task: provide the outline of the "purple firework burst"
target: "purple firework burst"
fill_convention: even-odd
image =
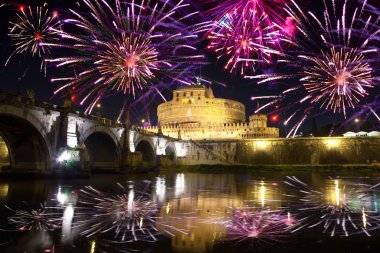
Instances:
[[[377,55],[379,49],[376,45],[380,31],[375,16],[367,13],[365,10],[366,2],[351,11],[349,0],[340,1],[344,4],[324,1],[325,7],[324,12],[320,15],[311,11],[304,13],[296,1],[292,0],[292,5],[286,8],[288,14],[296,24],[298,36],[293,48],[286,52],[287,57],[277,62],[282,68],[290,72],[283,71],[255,76],[246,76],[246,78],[259,79],[259,83],[275,82],[280,85],[281,93],[267,96],[256,96],[251,98],[255,100],[262,100],[266,101],[255,112],[272,108],[276,116],[282,115],[284,119],[284,125],[292,124],[288,137],[294,137],[303,123],[307,120],[328,112],[348,118],[349,114],[357,112],[370,101],[371,94],[378,89],[379,71],[375,66],[379,61]]]
[[[237,208],[232,210],[232,218],[224,225],[227,229],[227,239],[239,242],[249,242],[251,247],[260,247],[267,243],[277,242],[286,237],[290,230],[296,223],[295,219],[288,214],[284,216],[281,212],[275,211],[271,211],[263,209],[255,210],[248,208],[239,209]]]
[[[64,20],[65,26],[65,31],[61,32],[62,40],[56,43],[46,44],[52,47],[67,49],[67,56],[47,60],[59,67],[67,67],[72,70],[69,75],[51,79],[54,82],[58,82],[62,84],[54,94],[71,88],[74,100],[81,105],[88,104],[86,112],[90,112],[102,99],[115,94],[123,94],[126,101],[130,101],[129,94],[135,99],[145,92],[153,90],[160,94],[160,88],[169,86],[173,84],[188,85],[194,84],[192,70],[203,63],[203,55],[199,54],[195,46],[199,38],[188,23],[193,23],[198,13],[189,11],[190,4],[182,0],[169,0],[161,1],[141,0],[127,1],[123,0],[105,1],[83,0],[84,15],[75,10],[70,10],[72,18]]]

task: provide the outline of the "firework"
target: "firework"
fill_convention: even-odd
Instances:
[[[235,208],[232,212],[232,218],[224,225],[227,229],[227,239],[240,242],[249,241],[251,246],[259,245],[263,243],[277,242],[286,236],[290,229],[295,224],[295,220],[289,215],[287,216],[280,213],[263,209],[255,210],[247,208],[241,209]]]
[[[282,18],[274,11],[284,4],[283,0],[270,1],[242,0],[227,0],[209,12],[215,17],[213,22],[206,25],[210,28],[206,35],[210,40],[208,48],[216,54],[218,59],[222,58],[226,60],[225,69],[231,71],[229,73],[238,72],[242,75],[249,73],[254,73],[257,64],[270,64],[272,60],[272,56],[280,54],[280,42],[284,39],[282,35],[283,27],[281,23],[283,23]]]
[[[174,83],[182,85],[193,85],[191,70],[202,63],[203,56],[196,53],[197,36],[186,23],[190,23],[188,19],[196,17],[197,12],[186,12],[190,5],[183,1],[167,0],[158,2],[147,0],[126,1],[116,0],[112,2],[88,0],[82,0],[87,14],[80,14],[74,10],[70,10],[72,18],[65,20],[66,26],[65,32],[61,32],[62,42],[46,44],[55,48],[70,49],[69,56],[47,60],[59,67],[67,67],[74,70],[70,76],[52,79],[53,82],[58,81],[65,83],[54,94],[67,89],[72,90],[74,100],[81,105],[89,103],[86,112],[90,113],[95,105],[108,96],[120,93],[125,94],[126,100],[130,94],[134,98],[148,90],[158,92],[160,87],[167,87]]]
[[[45,43],[51,43],[58,40],[58,33],[59,33],[61,24],[58,18],[58,12],[49,13],[49,10],[43,7],[38,7],[34,8],[30,7],[20,6],[19,11],[16,15],[15,21],[10,22],[11,26],[8,34],[16,48],[6,61],[5,65],[7,65],[10,59],[16,54],[28,54],[39,57],[43,57],[50,53],[50,47]]]
[[[333,185],[326,190],[318,190],[312,189],[306,184],[295,177],[287,177],[285,183],[293,187],[299,192],[292,195],[286,195],[289,197],[294,197],[301,200],[301,205],[297,204],[296,208],[302,221],[293,231],[294,232],[305,228],[309,229],[316,228],[322,228],[323,232],[331,235],[329,236],[342,235],[347,236],[361,232],[370,237],[369,230],[379,227],[378,226],[379,219],[374,216],[370,209],[372,201],[368,192],[369,186],[365,184],[358,184],[354,187],[346,185],[342,185],[341,180],[337,179],[333,180]],[[302,194],[302,197],[297,195]]]
[[[296,25],[298,38],[296,46],[288,51],[286,60],[277,61],[279,64],[286,63],[286,69],[293,71],[289,74],[285,73],[264,74],[256,76],[247,76],[245,78],[260,79],[259,83],[282,81],[290,80],[291,85],[283,88],[281,95],[255,97],[251,99],[265,99],[270,101],[263,104],[256,112],[266,108],[271,108],[280,105],[280,109],[273,112],[277,114],[284,114],[284,124],[295,123],[287,136],[295,136],[299,128],[308,118],[317,116],[322,113],[329,112],[342,115],[347,118],[348,110],[353,111],[365,104],[371,90],[375,89],[378,74],[373,64],[378,60],[376,56],[377,49],[374,42],[377,35],[380,31],[373,22],[374,18],[370,16],[366,17],[364,13],[365,3],[351,13],[347,10],[349,3],[345,0],[339,17],[338,3],[329,5],[326,1],[323,16],[311,12],[303,13],[298,5],[292,0],[293,5],[285,9]]]
[[[16,230],[21,231],[34,229],[39,230],[47,231],[54,230],[61,227],[61,213],[55,212],[54,208],[45,207],[41,205],[40,209],[22,210],[14,210],[8,207],[8,209],[15,213],[12,216],[8,217],[9,224],[16,226]]]
[[[137,192],[131,187],[127,190],[123,185],[118,184],[124,193],[108,193],[102,192],[92,187],[87,187],[81,190],[77,217],[79,221],[75,226],[81,227],[81,235],[89,237],[110,233],[112,238],[118,242],[143,241],[156,241],[158,235],[165,233],[171,235],[170,230],[174,230],[185,233],[183,230],[177,229],[168,222],[161,222],[159,217],[160,207],[152,201],[147,191]]]

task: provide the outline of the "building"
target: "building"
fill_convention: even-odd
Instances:
[[[359,131],[361,132],[347,132],[342,135],[345,137],[378,137],[380,136],[380,132],[379,131],[375,131],[369,132]]]
[[[251,115],[246,123],[245,106],[241,103],[233,100],[218,98],[214,97],[212,89],[199,85],[197,86],[190,86],[175,90],[171,101],[159,105],[157,109],[158,123],[159,127],[144,127],[145,130],[157,133],[161,131],[163,135],[186,140],[218,140],[239,139],[262,138],[274,138],[279,137],[279,128],[267,127],[267,115],[259,114]]]

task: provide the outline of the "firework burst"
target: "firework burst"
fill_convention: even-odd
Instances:
[[[249,241],[251,247],[256,247],[262,244],[273,242],[277,242],[284,238],[285,238],[291,227],[295,224],[295,220],[288,215],[283,215],[279,212],[271,211],[263,209],[258,210],[254,210],[247,208],[241,209],[235,208],[232,212],[232,218],[224,225],[227,229],[227,239],[239,242]]]
[[[284,31],[282,18],[274,11],[284,4],[283,0],[270,1],[270,6],[267,1],[245,0],[228,0],[219,5],[210,12],[214,18],[213,22],[207,24],[208,28],[207,36],[210,40],[208,49],[215,53],[218,59],[226,59],[225,69],[231,71],[229,73],[238,72],[242,75],[249,73],[254,73],[257,64],[270,64],[273,56],[281,54],[280,49],[280,43],[284,38],[281,33]]]
[[[24,210],[14,210],[8,207],[6,207],[14,213],[12,216],[8,217],[9,224],[16,226],[16,230],[20,231],[29,230],[34,230],[32,229],[47,231],[54,230],[61,227],[61,223],[62,219],[61,213],[55,211],[55,209],[42,206],[38,209]]]
[[[43,7],[36,7],[36,8],[21,6],[18,13],[16,15],[15,21],[10,22],[11,26],[8,34],[16,48],[6,61],[5,65],[7,65],[11,58],[16,54],[30,54],[33,56],[43,57],[50,53],[50,46],[46,45],[46,43],[51,43],[58,40],[58,34],[60,30],[61,24],[58,17],[58,12],[55,11],[50,14],[49,10]]]
[[[354,104],[359,103],[362,97],[368,96],[367,88],[372,88],[372,70],[369,65],[365,60],[365,57],[354,49],[348,51],[341,49],[337,52],[333,47],[329,53],[330,54],[322,54],[322,57],[318,58],[313,58],[314,66],[305,67],[304,73],[309,75],[301,80],[305,81],[304,86],[307,92],[313,94],[313,98],[311,99],[311,103],[318,103],[321,98],[322,100],[320,107],[333,110],[333,113],[337,111],[346,113],[345,108],[348,106],[354,109]]]
[[[52,79],[52,81],[65,82],[55,93],[68,89],[72,90],[74,98],[82,104],[90,102],[86,112],[91,112],[94,106],[101,100],[108,96],[121,93],[126,96],[131,95],[135,98],[141,93],[151,89],[158,92],[161,86],[167,87],[174,83],[182,85],[193,85],[191,70],[202,63],[203,56],[196,53],[197,36],[186,23],[190,23],[190,19],[196,16],[198,12],[187,12],[189,5],[184,0],[178,1],[167,0],[158,2],[147,0],[128,1],[116,0],[114,2],[83,0],[87,13],[82,15],[74,10],[70,10],[73,17],[65,20],[67,27],[66,31],[61,33],[63,41],[58,43],[46,44],[55,48],[70,49],[70,56],[47,60],[59,67],[68,67],[75,70],[71,76]]]
[[[283,73],[265,74],[254,76],[247,76],[245,78],[260,79],[259,83],[291,80],[300,84],[284,88],[280,95],[256,97],[251,98],[271,100],[260,107],[257,111],[280,104],[280,109],[275,111],[276,114],[284,114],[284,124],[286,125],[290,122],[295,123],[287,136],[295,136],[300,126],[309,118],[328,111],[334,114],[341,114],[347,119],[348,109],[354,110],[363,106],[371,91],[376,85],[378,74],[373,66],[378,60],[376,56],[378,49],[373,42],[380,31],[375,24],[374,18],[370,16],[366,17],[364,13],[365,3],[360,8],[356,8],[352,14],[352,20],[347,18],[351,13],[347,10],[349,3],[345,0],[341,13],[338,9],[339,2],[330,5],[324,1],[325,9],[321,19],[317,17],[321,15],[310,12],[304,14],[294,0],[291,6],[286,8],[287,13],[296,24],[298,39],[296,46],[288,52],[286,60],[279,60],[279,64],[286,63],[286,69],[292,70],[291,74]],[[293,111],[289,115],[288,110]]]
[[[302,220],[298,227],[294,228],[293,232],[306,228],[310,229],[317,228],[322,228],[323,232],[331,235],[329,236],[342,235],[347,236],[358,233],[363,233],[370,237],[369,231],[378,227],[379,219],[368,209],[372,202],[369,192],[369,185],[363,184],[356,184],[354,188],[353,186],[342,185],[341,180],[337,179],[333,180],[333,185],[326,190],[318,190],[312,189],[305,183],[294,177],[287,177],[286,184],[291,186],[299,192],[288,196],[289,197],[294,197],[301,200],[301,205],[297,205],[296,207]],[[302,193],[302,197],[298,196]]]

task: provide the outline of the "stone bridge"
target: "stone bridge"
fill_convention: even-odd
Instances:
[[[35,101],[0,91],[0,135],[8,150],[10,166],[3,168],[15,171],[33,171],[46,172],[73,167],[84,169],[111,169],[115,170],[132,166],[148,165],[153,166],[160,162],[169,163],[174,163],[176,159],[186,155],[183,143],[175,139],[143,131],[133,127],[127,131],[125,125],[108,119],[82,113],[69,108]]]
[[[0,171],[9,172],[68,173],[72,170],[90,171],[94,169],[111,170],[124,170],[128,168],[143,166],[171,165],[176,164],[184,165],[197,164],[260,164],[264,165],[289,164],[317,165],[321,164],[378,164],[380,160],[380,137],[365,137],[301,138],[289,139],[283,138],[213,141],[183,141],[167,137],[134,127],[127,127],[123,124],[103,118],[75,111],[69,107],[53,105],[42,102],[36,102],[22,97],[0,92],[0,147]]]

